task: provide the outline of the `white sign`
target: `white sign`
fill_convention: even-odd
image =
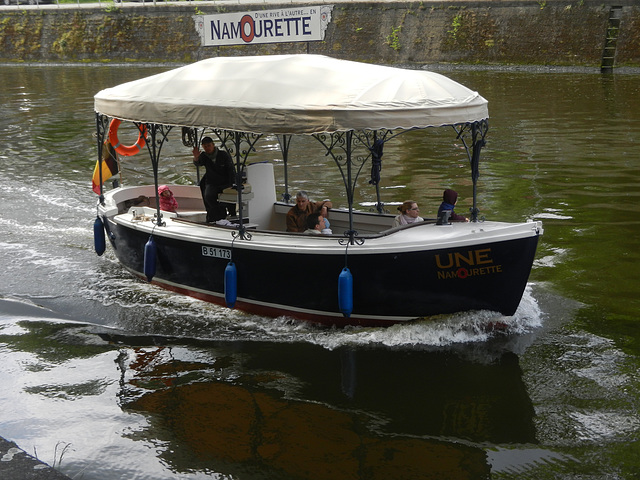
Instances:
[[[293,42],[302,42],[323,40],[326,28],[331,19],[332,4],[321,6],[303,6],[274,10],[264,10],[252,12],[243,12],[215,15],[196,16],[196,28],[200,34],[203,46],[242,45],[270,43]]]
[[[220,258],[227,259],[231,260],[231,250],[210,246],[206,246],[202,245],[202,255],[204,256]]]

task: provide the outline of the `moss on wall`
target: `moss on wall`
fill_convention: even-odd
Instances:
[[[51,9],[7,10],[0,13],[0,61],[19,61],[188,62],[212,56],[293,53],[318,53],[367,62],[398,64],[444,62],[579,65],[599,66],[610,7],[592,0],[563,1],[557,0],[549,5],[543,0],[535,2],[507,2],[425,3],[421,2],[343,3],[334,5],[324,41],[318,42],[216,47],[202,47],[194,25],[195,15],[266,8],[263,4],[250,6],[180,5],[153,6],[128,4],[126,8],[113,6],[93,9]],[[624,6],[617,56],[617,65],[640,65],[640,7],[632,3]]]
[[[0,17],[0,45],[2,45],[3,56],[9,56],[10,59],[17,60],[24,60],[38,57],[39,52],[41,48],[41,40],[45,16],[41,13],[35,14],[30,14],[26,12],[20,12],[13,15]]]

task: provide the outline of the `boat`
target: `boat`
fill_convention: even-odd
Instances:
[[[98,161],[96,166],[98,202],[94,231],[96,252],[102,255],[108,242],[120,263],[133,274],[166,289],[253,314],[269,317],[284,317],[338,327],[350,325],[384,326],[464,311],[487,310],[513,316],[525,291],[543,226],[539,221],[508,223],[482,218],[476,203],[480,156],[489,127],[488,102],[480,94],[438,73],[362,63],[309,54],[211,58],[99,91],[94,97]],[[425,130],[448,127],[466,150],[473,184],[473,202],[468,223],[431,220],[393,228],[393,215],[386,212],[379,191],[379,174],[385,145],[407,132]],[[158,199],[159,173],[162,145],[175,133],[190,147],[205,135],[214,137],[233,157],[236,185],[220,194],[220,201],[236,205],[236,215],[222,222],[207,223],[199,185],[170,185],[180,207],[177,212],[161,211]],[[285,215],[292,206],[286,167],[292,162],[291,139],[298,136],[314,139],[313,145],[334,161],[345,190],[346,204],[330,209],[331,236],[286,232]],[[147,185],[119,185],[107,190],[102,160],[119,122],[132,122],[140,133],[137,144],[118,148],[125,156],[140,151],[149,155],[155,183]],[[260,159],[256,144],[265,137],[278,139],[285,168],[285,191],[278,199],[273,164]],[[375,211],[365,211],[354,206],[354,192],[359,183],[376,188],[377,201]],[[139,198],[148,199],[144,204],[135,204]]]

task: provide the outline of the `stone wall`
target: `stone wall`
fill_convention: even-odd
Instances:
[[[334,3],[331,20],[323,42],[296,43],[217,47],[202,47],[195,26],[196,15],[291,7],[292,4],[216,4],[212,2],[104,4],[95,8],[56,7],[52,8],[0,8],[0,62],[189,62],[209,57],[285,53],[315,53],[353,60],[389,64],[459,63],[594,66],[600,66],[610,6],[622,6],[622,19],[616,57],[616,66],[640,66],[640,7],[635,0],[605,4],[591,0],[565,1],[556,0],[522,1],[479,0],[466,2],[400,2]],[[324,2],[310,2],[318,6]]]

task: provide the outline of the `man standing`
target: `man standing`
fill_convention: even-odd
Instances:
[[[204,166],[206,171],[200,182],[200,186],[207,214],[207,222],[214,222],[227,217],[227,208],[218,201],[218,195],[225,189],[232,186],[235,181],[235,169],[231,157],[228,152],[218,149],[213,142],[212,137],[204,137],[201,142],[204,152],[200,152],[197,146],[193,149],[194,163],[197,166]],[[230,214],[235,215],[235,205],[231,210]]]

